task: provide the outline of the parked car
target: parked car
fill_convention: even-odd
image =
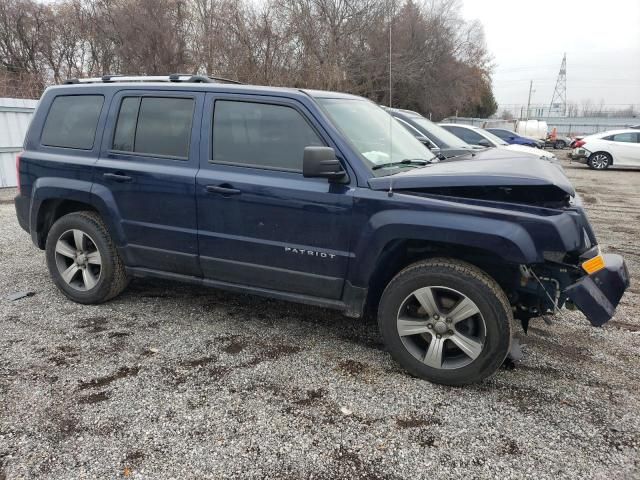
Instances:
[[[602,170],[614,165],[619,166],[640,167],[640,131],[633,129],[626,129],[622,130],[615,130],[603,132],[585,137],[581,141],[576,142],[575,147],[571,154],[571,158],[587,164],[591,168],[597,170]]]
[[[518,145],[523,145],[536,148],[541,148],[544,146],[542,141],[529,137],[520,135],[510,130],[499,128],[486,128],[485,130],[493,134],[501,139],[505,142],[509,144]]]
[[[38,248],[43,249],[52,280],[65,296],[82,304],[96,304],[113,298],[125,289],[131,277],[157,277],[331,308],[356,318],[368,311],[377,315],[381,335],[390,354],[411,374],[435,382],[457,385],[478,381],[496,372],[510,350],[513,316],[526,326],[530,318],[550,314],[569,304],[581,309],[594,326],[607,323],[630,281],[621,255],[601,255],[595,235],[571,183],[558,166],[550,162],[491,158],[475,161],[432,162],[433,155],[387,112],[364,98],[333,92],[223,84],[205,77],[173,75],[168,77],[110,77],[73,82],[46,90],[33,117],[17,167],[19,190],[15,203],[18,220]]]
[[[457,136],[467,143],[487,147],[492,147],[532,154],[538,157],[550,159],[556,159],[555,155],[550,152],[535,148],[523,145],[510,145],[500,138],[488,131],[478,127],[464,124],[448,124],[442,123],[440,126]]]
[[[479,145],[470,145],[438,125],[427,119],[418,113],[409,110],[393,109],[385,109],[397,120],[414,136],[442,160],[449,158],[472,154],[487,148]]]
[[[551,135],[545,140],[545,147],[550,147],[556,149],[563,149],[570,145],[573,141],[573,139],[569,137],[561,135],[557,135],[554,139]]]

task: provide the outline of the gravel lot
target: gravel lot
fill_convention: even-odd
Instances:
[[[513,369],[502,368],[489,382],[466,388],[441,387],[408,377],[385,353],[374,324],[316,308],[158,281],[136,281],[117,299],[101,306],[82,306],[66,300],[49,281],[43,255],[18,226],[11,201],[13,191],[0,192],[0,480],[19,478],[372,478],[636,478],[640,478],[640,290],[635,282],[623,299],[615,318],[602,329],[591,328],[580,312],[566,312],[549,327],[537,319],[526,336],[517,327],[526,357]],[[592,172],[582,165],[566,163],[566,170],[583,197],[604,250],[624,254],[634,279],[640,278],[640,171]],[[36,295],[11,302],[5,296],[20,290],[33,290]]]

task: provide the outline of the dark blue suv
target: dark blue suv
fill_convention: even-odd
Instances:
[[[578,197],[559,166],[547,161],[479,155],[472,160],[435,163],[430,152],[385,111],[366,99],[340,93],[228,84],[205,77],[174,75],[166,77],[107,77],[77,81],[47,89],[34,116],[18,164],[20,191],[15,201],[19,222],[45,254],[51,277],[62,292],[77,303],[100,303],[119,295],[132,277],[157,277],[334,308],[356,318],[368,312],[377,315],[380,332],[391,355],[411,374],[436,382],[457,385],[478,381],[494,373],[510,351],[513,317],[526,327],[530,319],[555,312],[566,304],[578,306],[595,326],[608,321],[630,281],[623,259],[616,255],[601,255],[595,237]]]

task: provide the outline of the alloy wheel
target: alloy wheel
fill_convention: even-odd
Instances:
[[[102,259],[95,243],[91,237],[81,230],[76,229],[72,229],[64,232],[57,240],[55,248],[55,262],[61,277],[68,285],[77,290],[84,291],[92,290],[98,283],[102,269]]]
[[[473,362],[483,351],[487,334],[485,322],[478,307],[470,298],[458,291],[448,287],[434,286],[421,288],[411,293],[402,304],[397,315],[397,330],[406,349],[417,359],[432,368],[445,369],[454,369],[463,367]]]
[[[606,154],[602,153],[593,156],[591,160],[591,163],[594,169],[603,169],[607,167],[609,163],[609,158]]]

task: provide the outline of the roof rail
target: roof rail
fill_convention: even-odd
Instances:
[[[201,75],[183,74],[177,73],[166,76],[138,76],[116,75],[105,75],[101,77],[83,78],[73,78],[65,80],[63,84],[80,84],[103,83],[128,82],[165,82],[206,83],[224,83],[243,84],[239,81],[218,77],[213,77]]]

